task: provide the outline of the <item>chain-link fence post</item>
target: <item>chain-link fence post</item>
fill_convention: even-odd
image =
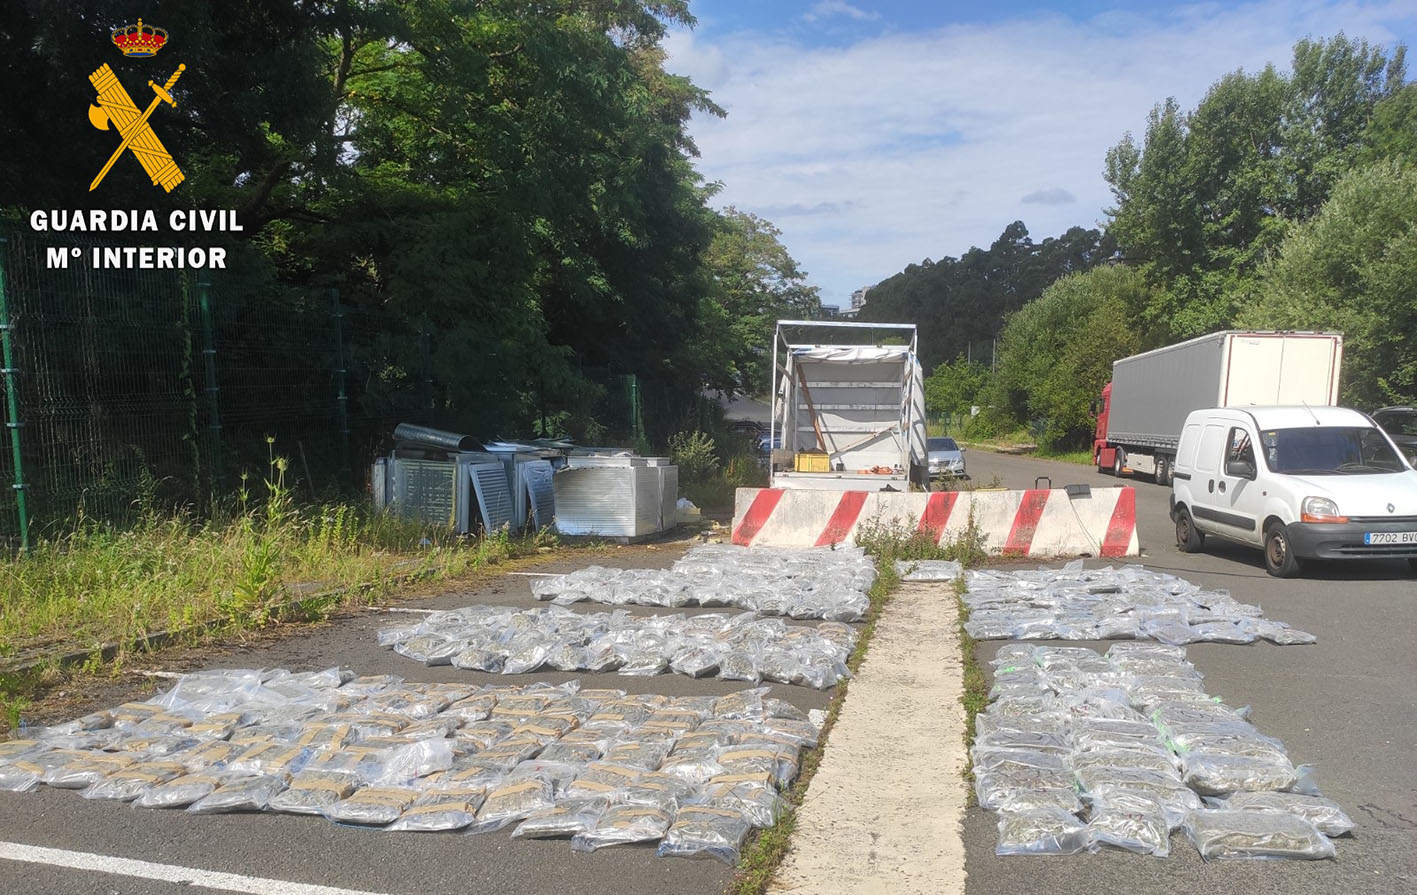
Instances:
[[[217,490],[224,478],[222,459],[221,428],[218,396],[219,390],[216,376],[215,349],[210,298],[210,282],[200,280],[197,284],[204,343],[203,350],[206,379],[206,391],[209,417],[208,428],[210,436],[212,456],[211,462],[213,491]]]
[[[427,421],[431,424],[436,422],[433,412],[435,408],[433,384],[431,352],[431,323],[423,319],[420,323],[419,331],[423,378],[422,385],[424,406],[428,413]]]
[[[196,386],[196,373],[194,363],[194,351],[195,343],[193,323],[194,299],[194,277],[184,274],[181,279],[181,310],[178,327],[181,335],[180,378],[186,426],[183,438],[190,449],[192,495],[199,498],[202,494],[204,460],[200,425],[201,405]],[[216,495],[208,488],[206,510],[211,511],[210,501]]]
[[[347,475],[350,473],[348,406],[346,383],[347,368],[345,363],[343,321],[345,316],[338,289],[331,287],[332,314],[336,348],[334,373],[336,388],[336,405],[341,443],[341,472]]]
[[[7,398],[6,411],[6,426],[9,430],[14,464],[14,482],[12,486],[16,495],[16,504],[21,545],[21,550],[27,553],[29,549],[28,510],[22,460],[21,431],[23,424],[19,416],[16,376],[18,372],[13,361],[13,334],[5,288],[5,275],[4,257],[7,240],[0,236],[0,341],[3,345],[3,374]]]

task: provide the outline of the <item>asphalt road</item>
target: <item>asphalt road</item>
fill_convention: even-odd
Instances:
[[[1417,891],[1417,656],[1412,647],[1417,586],[1404,564],[1319,567],[1311,578],[1281,581],[1265,575],[1257,551],[1213,545],[1203,554],[1181,555],[1174,549],[1164,489],[1138,480],[1139,533],[1145,554],[1140,561],[1260,604],[1267,614],[1319,635],[1318,645],[1301,646],[1195,644],[1189,652],[1211,691],[1233,705],[1250,705],[1260,729],[1283,740],[1296,762],[1312,764],[1324,793],[1340,802],[1360,825],[1351,838],[1339,839],[1336,863],[1236,862],[1205,864],[1178,833],[1167,860],[1114,852],[1069,858],[995,857],[995,816],[973,808],[964,830],[970,895],[1138,893],[1393,893]],[[317,818],[271,815],[193,816],[83,800],[72,792],[43,789],[27,794],[0,793],[0,844],[17,843],[271,879],[384,893],[717,893],[724,889],[732,870],[714,861],[660,860],[647,848],[606,849],[589,855],[573,853],[565,842],[520,841],[506,835],[390,834],[338,826]],[[375,630],[405,616],[372,613],[334,623],[303,637],[204,656],[205,667],[283,667],[300,670],[346,664],[364,673],[393,673],[420,680],[508,682],[509,678],[420,666],[373,644]],[[0,893],[173,893],[192,890],[186,884],[0,860]],[[1113,483],[1087,467],[970,451],[968,464],[977,481],[999,476],[1008,487],[1031,487],[1036,475],[1049,475],[1056,486],[1074,482]],[[592,675],[548,674],[513,678],[561,681],[578,676],[589,686],[675,694],[732,692],[737,684],[671,675],[649,678]],[[525,576],[507,576],[471,590],[407,604],[448,608],[478,602],[533,606]],[[678,551],[667,549],[579,557],[575,564],[668,565]],[[825,707],[831,694],[780,685],[773,693],[805,709]],[[987,663],[999,644],[983,644],[979,656]],[[102,699],[115,704],[127,696],[106,692]]]
[[[610,848],[587,854],[573,852],[566,841],[515,840],[506,830],[480,835],[448,833],[387,833],[335,825],[321,818],[271,814],[192,816],[180,811],[149,811],[114,802],[84,800],[75,792],[41,787],[29,794],[0,793],[0,892],[27,895],[74,893],[173,893],[193,891],[188,884],[2,860],[8,842],[283,881],[381,893],[439,893],[517,895],[540,893],[605,893],[611,895],[723,892],[733,870],[714,860],[657,859],[653,846]],[[667,674],[654,677],[558,673],[506,676],[464,671],[447,666],[428,668],[377,646],[373,637],[379,628],[408,621],[409,615],[371,612],[324,626],[308,636],[211,655],[203,667],[276,667],[313,671],[343,664],[365,674],[392,673],[413,680],[507,685],[580,679],[586,687],[681,695],[722,695],[744,689],[744,683]],[[525,608],[544,605],[531,598],[528,577],[508,574],[478,588],[399,604],[408,607],[452,608],[479,602]],[[586,554],[545,568],[562,572],[583,565],[664,567],[677,558],[683,548],[667,547]],[[778,684],[771,693],[805,710],[826,707],[832,693]],[[108,705],[150,694],[104,694]],[[625,607],[638,615],[657,612],[653,607]],[[577,604],[578,611],[605,611],[601,605]],[[286,891],[259,884],[249,891]]]
[[[1282,739],[1295,763],[1311,764],[1324,794],[1338,801],[1359,825],[1351,836],[1337,839],[1337,862],[1228,861],[1205,864],[1182,834],[1173,834],[1171,857],[1162,860],[1115,851],[1069,858],[995,857],[996,816],[977,808],[969,810],[965,827],[969,895],[1139,893],[1285,893],[1289,895],[1312,893],[1409,893],[1417,891],[1417,673],[1417,581],[1404,563],[1322,565],[1302,579],[1280,580],[1266,575],[1258,550],[1207,542],[1205,553],[1186,555],[1177,551],[1167,508],[1167,490],[1140,476],[1136,482],[1141,563],[1206,585],[1229,589],[1238,600],[1259,604],[1267,615],[1318,635],[1318,644],[1306,646],[1195,644],[1187,652],[1205,678],[1208,692],[1235,706],[1251,705],[1253,722],[1264,732]],[[1035,476],[1048,475],[1056,488],[1069,483],[1115,484],[1090,467],[970,450],[966,459],[973,479],[986,482],[997,475],[1008,488],[1032,487]],[[981,643],[978,657],[987,664],[1000,644]]]

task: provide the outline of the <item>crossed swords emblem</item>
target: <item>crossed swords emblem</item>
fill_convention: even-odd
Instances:
[[[90,122],[98,129],[105,130],[112,125],[122,137],[122,141],[90,185],[89,190],[94,191],[125,151],[131,150],[155,185],[160,185],[169,193],[185,177],[148,123],[148,118],[163,101],[176,108],[171,91],[186,65],[179,65],[164,86],[148,81],[156,96],[141,113],[109,66],[105,63],[89,77],[97,92],[98,105],[90,105],[88,112]]]

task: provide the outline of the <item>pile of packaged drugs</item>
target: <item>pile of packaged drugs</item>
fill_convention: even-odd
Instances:
[[[691,549],[669,569],[616,569],[591,566],[566,575],[550,576],[535,581],[531,587],[536,598],[564,605],[587,601],[617,605],[631,604],[670,607],[731,607],[771,616],[851,622],[862,620],[869,606],[867,593],[877,577],[873,560],[859,547],[779,549],[705,545]]]
[[[0,744],[0,790],[25,791],[43,785],[78,790],[84,798],[124,800],[144,808],[184,809],[193,814],[244,811],[320,814],[335,822],[402,831],[511,829],[514,837],[564,837],[579,851],[626,843],[658,843],[659,855],[708,855],[733,863],[750,828],[772,825],[782,805],[779,792],[797,776],[800,750],[816,745],[818,729],[795,707],[754,688],[722,697],[669,697],[580,688],[578,683],[481,688],[461,685],[408,683],[394,676],[358,677],[345,669],[316,673],[245,670],[210,671],[185,675],[172,689],[145,702],[129,703]]]
[[[1079,559],[1060,569],[1041,569],[1034,571],[972,570],[966,574],[967,592],[962,596],[971,613],[965,629],[976,640],[1078,640],[1149,639],[1176,646],[1196,642],[1249,643],[1261,639],[1284,645],[1316,643],[1315,636],[1263,617],[1260,607],[1237,602],[1225,590],[1207,590],[1178,577],[1133,566],[1085,569]]]
[[[502,674],[528,673],[547,668],[559,671],[611,672],[645,676],[671,671],[693,677],[713,676],[756,683],[765,680],[827,689],[849,674],[846,663],[856,640],[856,632],[843,622],[823,622],[813,627],[789,625],[780,618],[762,618],[753,613],[634,616],[625,611],[581,613],[555,606],[522,611],[503,607],[471,606],[429,614],[417,623],[384,629],[378,636],[379,643],[420,662]]]
[[[976,739],[972,751],[977,798],[982,807],[999,813],[997,854],[1073,854],[1113,847],[1148,855],[1167,856],[1172,831],[1181,829],[1204,857],[1333,858],[1336,852],[1330,838],[1350,831],[1354,824],[1337,804],[1320,796],[1303,768],[1293,766],[1282,744],[1248,722],[1246,712],[1226,706],[1203,692],[1202,677],[1179,647],[1145,643],[1117,643],[1104,656],[1089,648],[1006,645],[997,654],[991,704],[976,720]]]

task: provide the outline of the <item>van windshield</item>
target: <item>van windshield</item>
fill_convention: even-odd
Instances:
[[[1267,465],[1273,472],[1302,475],[1384,474],[1404,471],[1405,466],[1378,429],[1371,427],[1314,427],[1268,430],[1261,433],[1261,443]]]

